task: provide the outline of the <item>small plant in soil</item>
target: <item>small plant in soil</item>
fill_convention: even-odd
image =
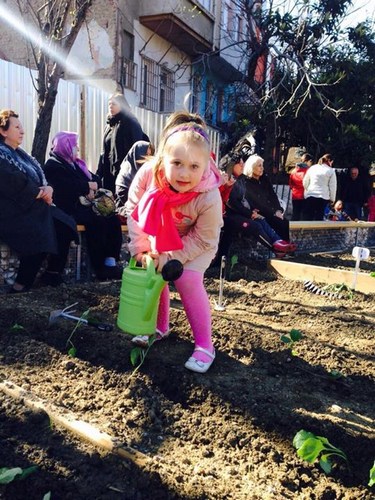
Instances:
[[[67,349],[68,347],[68,352],[67,350],[68,355],[72,357],[76,357],[77,350],[75,346],[72,341],[73,336],[76,331],[83,323],[81,320],[86,319],[89,315],[90,309],[84,311],[81,316],[80,319],[75,325],[71,333],[68,338],[66,344]]]
[[[25,329],[23,326],[16,323],[13,326],[12,324],[11,330],[10,328],[11,332],[16,332],[21,331]]]
[[[297,352],[294,348],[294,345],[303,338],[303,335],[301,331],[297,329],[292,329],[288,334],[280,336],[280,340],[285,343],[289,345],[291,350],[291,355],[295,356],[299,354]]]
[[[130,360],[133,367],[135,367],[133,374],[135,374],[140,368],[143,364],[150,350],[156,339],[156,335],[151,335],[148,339],[148,343],[146,347],[140,347],[138,346],[133,348],[130,352]]]
[[[19,467],[10,468],[6,467],[0,468],[0,484],[7,484],[15,480],[20,480],[25,479],[29,475],[37,470],[38,466],[33,466],[23,469]]]
[[[334,369],[330,371],[329,374],[330,377],[335,380],[339,380],[345,378],[345,375],[338,370]]]
[[[326,291],[327,293],[331,293],[339,296],[342,298],[346,298],[352,300],[354,297],[354,290],[342,283],[340,284],[333,284],[322,287],[322,290]]]
[[[369,477],[369,481],[368,486],[371,487],[374,485],[375,485],[375,460],[373,466],[370,470]]]
[[[310,432],[301,429],[293,438],[293,444],[297,451],[297,455],[308,462],[313,463],[319,459],[319,463],[321,467],[326,474],[330,473],[332,469],[332,457],[338,457],[347,461],[347,456],[342,450],[332,445],[326,437],[317,436]]]
[[[230,260],[229,274],[229,278],[231,274],[235,265],[238,263],[238,256],[233,254]]]

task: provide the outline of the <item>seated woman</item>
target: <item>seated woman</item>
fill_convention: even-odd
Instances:
[[[239,233],[248,237],[252,237],[280,257],[295,250],[295,246],[291,246],[288,242],[282,240],[267,222],[264,217],[259,214],[258,211],[251,208],[245,197],[246,193],[245,183],[247,178],[243,175],[244,167],[244,161],[240,158],[236,158],[234,164],[231,168],[232,176],[224,186],[220,188],[225,208],[223,216],[224,222],[224,226],[220,240],[218,252],[213,265],[219,264],[223,255],[228,255],[230,246],[233,240]]]
[[[289,221],[284,216],[284,211],[281,206],[279,200],[267,175],[264,173],[263,158],[257,155],[252,155],[246,160],[244,168],[244,177],[241,181],[244,192],[244,197],[252,208],[260,215],[264,217],[266,221],[283,240],[289,242],[290,238],[289,229]]]
[[[128,198],[129,187],[136,173],[145,161],[145,158],[154,154],[154,147],[150,142],[144,141],[137,141],[131,148],[125,157],[121,164],[119,173],[116,179],[116,205],[121,215],[125,215],[125,210],[120,209],[125,206],[125,204]]]
[[[62,283],[62,274],[66,261],[71,241],[77,238],[75,221],[52,204],[53,198],[53,188],[48,185],[42,169],[37,161],[20,148],[24,134],[23,128],[17,114],[9,109],[0,110],[0,239],[19,255],[19,267],[15,283],[8,293],[15,293],[26,292],[32,286],[44,260],[49,255],[47,267],[41,279],[45,284],[56,286]]]
[[[60,132],[53,138],[50,156],[44,167],[45,176],[54,189],[54,201],[56,205],[74,218],[77,224],[84,224],[88,252],[92,266],[98,279],[120,279],[122,274],[122,268],[116,264],[119,259],[122,243],[122,235],[120,222],[116,215],[108,217],[98,215],[94,212],[90,203],[81,204],[80,197],[85,197],[88,201],[93,200],[99,187],[99,179],[89,171],[84,161],[78,158],[78,134],[70,132]]]

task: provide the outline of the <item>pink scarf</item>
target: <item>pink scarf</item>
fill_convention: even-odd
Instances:
[[[156,187],[152,187],[146,192],[133,212],[132,217],[138,222],[140,227],[148,234],[155,237],[155,249],[159,252],[178,250],[183,248],[183,244],[173,220],[171,208],[177,206],[187,203],[197,197],[201,193],[197,192],[177,193],[166,186],[162,189]]]

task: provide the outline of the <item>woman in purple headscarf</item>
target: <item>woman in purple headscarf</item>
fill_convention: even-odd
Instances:
[[[94,199],[97,190],[101,187],[99,178],[88,169],[84,161],[78,157],[78,134],[71,132],[58,132],[53,139],[50,157],[44,167],[44,173],[49,183],[54,189],[54,200],[55,204],[75,219],[77,223],[85,226],[86,230],[85,234],[91,263],[98,279],[121,279],[122,268],[116,264],[119,258],[122,242],[121,224],[117,216],[106,217],[97,215],[93,210],[90,203],[83,205],[80,200],[82,196],[89,201]]]

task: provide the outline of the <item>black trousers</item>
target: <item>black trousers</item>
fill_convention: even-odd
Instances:
[[[324,212],[327,205],[329,201],[322,198],[312,197],[308,197],[305,201],[304,220],[311,221],[315,221],[313,220],[319,221],[324,219]]]
[[[121,223],[117,216],[104,217],[98,216],[89,208],[84,208],[78,212],[75,217],[77,223],[85,225],[86,230],[85,233],[87,245],[87,249],[91,263],[95,271],[100,270],[104,265],[104,261],[106,257],[112,257],[119,261],[122,243]]]
[[[282,240],[289,241],[290,239],[289,224],[289,220],[285,218],[283,219],[280,218],[276,216],[265,217],[268,223],[280,237]]]
[[[296,200],[292,200],[292,205],[293,209],[292,218],[293,221],[301,221],[305,219],[303,219],[305,208],[304,210],[305,204],[305,199],[294,199]]]
[[[57,240],[58,254],[49,254],[46,271],[56,273],[60,273],[64,270],[70,246],[70,242],[75,238],[71,228],[57,219],[54,219]],[[16,279],[16,282],[27,287],[31,287],[42,264],[48,255],[44,253],[37,253],[39,254],[20,256],[19,267]]]

